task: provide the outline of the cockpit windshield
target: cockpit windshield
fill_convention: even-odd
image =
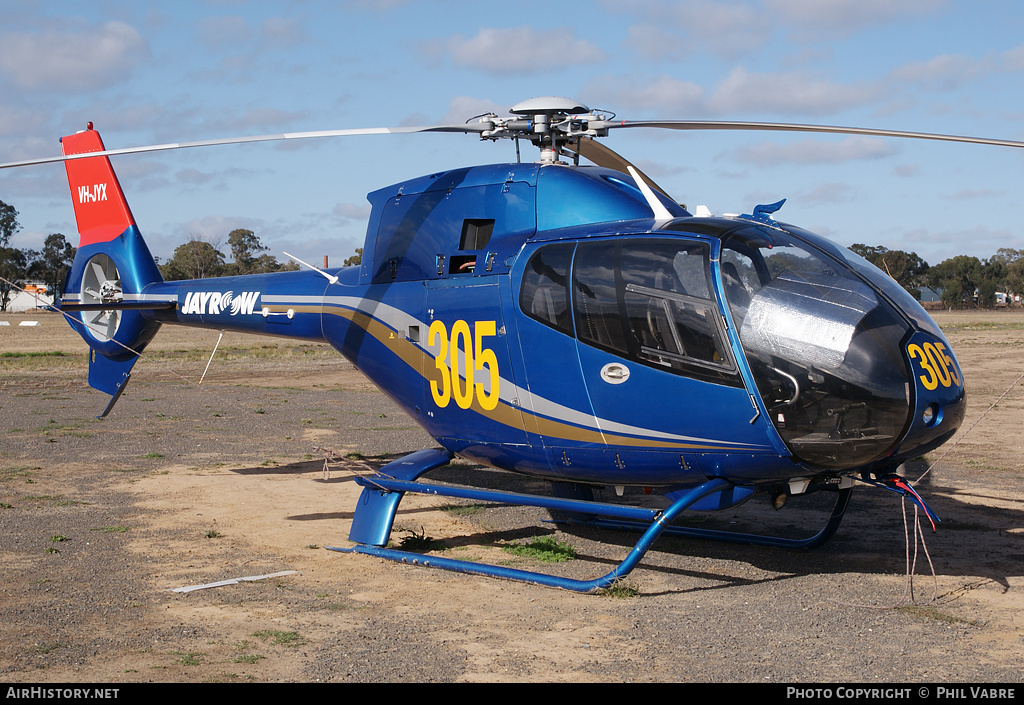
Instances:
[[[721,267],[723,285],[747,360],[772,422],[795,455],[810,463],[835,469],[870,462],[884,455],[897,441],[907,423],[910,410],[909,376],[901,355],[901,342],[910,330],[905,320],[850,266],[785,232],[752,226],[735,231],[723,240]]]

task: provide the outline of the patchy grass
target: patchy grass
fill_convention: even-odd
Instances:
[[[440,507],[441,510],[452,516],[458,517],[475,515],[484,510],[489,506],[485,504],[470,504],[466,505],[460,504],[447,504]]]
[[[640,596],[640,590],[636,585],[628,581],[616,581],[611,586],[596,591],[596,595],[622,599],[626,599]]]
[[[0,468],[0,482],[13,480],[16,478],[21,478],[25,480],[31,479],[35,471],[40,470],[40,467],[10,467],[8,468]]]
[[[278,646],[296,647],[307,643],[306,639],[294,631],[264,630],[260,630],[251,635],[265,641],[269,641]]]
[[[331,611],[344,611],[351,610],[362,609],[364,608],[356,604],[332,602],[324,605],[324,609]]]
[[[132,527],[124,526],[107,526],[103,527],[96,527],[91,530],[106,533],[125,533],[129,531]]]
[[[551,536],[537,538],[535,536],[528,544],[515,544],[502,546],[503,550],[512,555],[531,558],[544,562],[563,562],[575,559],[577,555],[574,549],[567,543],[559,541]]]
[[[973,626],[980,626],[978,622],[962,618],[956,616],[940,610],[933,606],[903,605],[896,608],[899,612],[923,619],[927,619],[950,624],[965,624]]]
[[[208,539],[217,538],[221,537],[223,535],[219,531],[211,529],[204,533],[203,536]]]
[[[990,330],[1020,330],[1024,329],[1024,323],[1017,321],[972,321],[968,323],[957,323],[941,326],[944,331],[953,331]]]
[[[257,663],[261,659],[267,658],[265,656],[258,654],[242,654],[233,659],[233,663],[240,663],[252,665]]]
[[[175,653],[180,657],[177,662],[177,663],[183,666],[196,666],[201,664],[200,659],[204,654],[196,652],[183,653],[177,652]]]
[[[53,357],[73,357],[70,354],[59,351],[39,351],[37,352],[6,352],[0,353],[0,358],[8,359],[13,358],[30,358]],[[74,357],[80,358],[82,355],[75,355]]]
[[[80,500],[64,499],[58,499],[54,502],[54,506],[70,506],[85,505],[89,505],[92,503],[85,501]]]
[[[50,369],[70,368],[80,364],[84,361],[84,355],[67,353],[59,351],[40,351],[18,352],[7,351],[0,354],[0,369],[23,371],[36,371]]]
[[[417,534],[415,530],[399,527],[398,530],[400,534],[406,534],[399,539],[399,548],[403,550],[419,552],[425,552],[435,550],[445,550],[445,545],[441,542],[425,534],[425,530],[421,527],[420,533]]]

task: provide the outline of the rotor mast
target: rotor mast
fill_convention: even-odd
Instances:
[[[611,117],[573,100],[559,97],[540,97],[521,102],[512,107],[510,111],[514,117],[499,117],[495,113],[479,117],[480,122],[491,127],[480,132],[481,139],[527,139],[540,149],[540,164],[557,164],[559,156],[566,154],[565,147],[583,137],[599,137],[607,135],[606,123]]]

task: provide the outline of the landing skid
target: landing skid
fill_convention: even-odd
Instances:
[[[838,529],[849,503],[852,488],[838,489],[838,495],[828,522],[820,531],[812,536],[800,539],[794,539],[753,534],[676,526],[668,526],[664,531],[666,535],[691,537],[747,545],[755,545],[794,550],[811,549],[821,546],[829,540]],[[644,531],[647,525],[639,522],[594,519],[585,521],[571,520],[565,522],[575,525],[620,530]]]
[[[326,547],[337,552],[365,554],[408,564],[439,568],[462,573],[501,578],[586,593],[609,587],[632,571],[657,539],[664,533],[708,539],[787,548],[810,548],[825,542],[836,531],[848,505],[850,489],[840,490],[836,505],[826,526],[817,534],[806,539],[787,539],[692,528],[669,526],[679,514],[709,495],[731,489],[734,484],[722,479],[711,479],[678,497],[667,509],[659,510],[565,498],[541,496],[465,487],[457,487],[417,482],[417,478],[450,462],[452,455],[440,450],[421,450],[387,464],[373,476],[355,479],[363,487],[348,540],[358,544],[351,548]],[[613,518],[578,522],[583,525],[642,531],[642,535],[625,559],[608,574],[592,580],[577,580],[506,567],[477,563],[386,548],[399,503],[406,492],[545,508],[576,515],[594,515]]]

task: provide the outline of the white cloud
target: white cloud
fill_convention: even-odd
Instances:
[[[1002,57],[1005,69],[1012,71],[1019,71],[1024,70],[1024,45],[1013,48],[1003,53]]]
[[[766,15],[779,16],[784,23],[799,28],[799,38],[820,41],[823,35],[834,37],[846,36],[870,27],[886,25],[902,18],[935,15],[951,4],[948,0],[765,0],[763,7]]]
[[[935,16],[951,5],[950,0],[734,0],[725,3],[720,0],[610,0],[602,4],[609,10],[642,17],[643,21],[630,28],[627,44],[648,57],[677,55],[679,47],[666,47],[655,42],[661,38],[687,45],[696,53],[710,54],[729,59],[752,54],[763,48],[779,31],[788,33],[793,41],[812,43],[847,36],[864,30],[914,18]],[[644,45],[645,35],[652,40]]]
[[[670,116],[679,115],[690,117],[704,110],[704,91],[702,87],[691,81],[680,80],[670,76],[660,76],[647,81],[640,80],[633,76],[600,76],[587,83],[581,92],[588,104],[593,105],[598,104],[612,106],[621,115],[627,110],[662,113]]]
[[[241,109],[236,113],[222,114],[215,116],[211,115],[201,129],[210,133],[225,131],[241,134],[247,134],[253,131],[266,131],[278,129],[294,124],[308,114],[304,111],[287,111],[275,108],[264,107]]]
[[[332,214],[342,221],[360,220],[363,221],[367,220],[370,214],[371,206],[367,204],[339,203],[331,210]]]
[[[813,189],[794,198],[794,202],[807,206],[845,202],[849,201],[856,197],[855,191],[847,184],[838,182],[820,184]]]
[[[190,168],[185,168],[176,172],[175,177],[180,184],[188,186],[197,186],[206,184],[216,177],[212,174],[194,169]]]
[[[897,148],[888,141],[878,138],[854,136],[845,138],[839,141],[830,141],[818,139],[806,139],[787,144],[767,142],[735,150],[731,154],[731,158],[742,163],[750,163],[762,166],[786,163],[809,164],[834,164],[853,160],[878,159],[887,157],[897,153]]]
[[[278,49],[284,49],[299,45],[308,40],[308,36],[301,24],[290,18],[283,18],[278,17],[265,19],[260,26],[260,40],[261,48]]]
[[[0,138],[11,136],[20,136],[31,131],[36,126],[43,123],[49,117],[44,111],[29,109],[8,103],[0,107]]]
[[[681,118],[746,113],[825,115],[868,104],[880,94],[880,89],[870,84],[847,84],[835,82],[800,73],[757,74],[748,72],[744,67],[735,67],[727,77],[709,91],[696,83],[667,76],[642,81],[633,76],[601,77],[593,80],[585,87],[584,94],[590,102],[615,106],[616,110],[654,111],[664,117],[677,116]]]
[[[892,71],[891,78],[899,81],[918,84],[936,90],[953,90],[974,80],[979,76],[994,69],[992,62],[961,55],[946,54],[924,61],[907,64]]]
[[[627,28],[627,37],[624,44],[645,59],[658,61],[681,59],[695,52],[695,46],[685,34],[673,29],[661,25],[651,24],[638,24]]]
[[[170,238],[180,244],[198,237],[216,246],[220,245],[221,249],[225,249],[227,234],[238,227],[250,230],[262,237],[261,232],[266,229],[266,223],[259,219],[235,216],[210,215],[205,217],[195,218],[183,223],[174,224]]]
[[[760,50],[768,41],[770,34],[766,29],[768,19],[754,3],[744,2],[723,3],[715,0],[688,0],[681,2],[645,2],[631,5],[618,2],[610,9],[617,10],[633,10],[648,20],[628,28],[626,44],[648,58],[674,58],[688,52],[694,54],[711,54],[730,59]]]
[[[409,4],[413,0],[345,0],[344,5],[363,11],[382,12]]]
[[[492,101],[468,96],[458,96],[450,101],[448,111],[437,123],[443,125],[460,124],[475,116],[490,113],[494,113],[498,115],[507,115],[510,105],[500,105]]]
[[[946,197],[950,200],[972,200],[982,198],[1002,197],[1006,195],[1006,191],[999,191],[991,189],[964,189]]]
[[[797,113],[815,115],[831,114],[846,109],[866,104],[876,97],[878,90],[867,84],[855,85],[838,83],[798,73],[765,74],[751,73],[742,67],[736,67],[708,98],[707,105],[711,113],[718,114],[752,111],[774,113]]]
[[[111,21],[97,27],[80,27],[76,29],[48,29],[39,33],[13,32],[0,35],[0,73],[6,74],[19,88],[40,88],[85,91],[101,88],[130,72],[135,63],[148,54],[147,44],[138,31],[123,22]]]
[[[201,40],[211,49],[216,50],[247,42],[251,36],[251,31],[247,20],[242,17],[236,16],[204,17],[199,22],[198,27]]]
[[[926,248],[933,254],[927,258],[933,265],[955,256],[966,254],[985,257],[1003,247],[1018,248],[1023,244],[1019,233],[1011,230],[980,225],[974,227],[959,229],[945,229],[941,230],[924,228],[907,229],[901,239],[911,247]]]
[[[543,31],[528,27],[503,28],[482,28],[475,37],[468,39],[460,35],[451,36],[445,43],[445,47],[453,63],[493,73],[535,72],[556,69],[562,66],[594,63],[604,60],[604,52],[598,47],[584,40],[575,39],[570,29],[555,29]]]

